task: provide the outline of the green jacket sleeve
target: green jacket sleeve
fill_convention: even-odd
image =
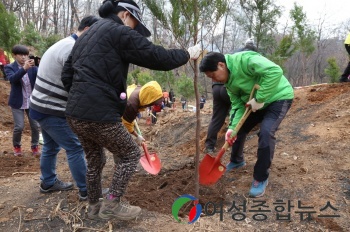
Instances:
[[[245,102],[242,101],[240,97],[240,96],[235,95],[228,91],[229,92],[227,92],[230,98],[231,104],[232,106],[230,112],[230,117],[228,129],[234,129],[243,115],[245,111]],[[237,132],[238,131],[234,132],[237,133]]]
[[[259,82],[260,88],[257,92],[255,96],[257,102],[261,103],[266,102],[266,100],[271,98],[271,96],[277,92],[278,86],[283,75],[283,70],[277,65],[271,61],[262,56],[252,56],[249,61],[248,68],[253,75],[259,77]]]

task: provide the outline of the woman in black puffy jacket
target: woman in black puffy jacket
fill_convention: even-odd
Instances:
[[[88,168],[87,175],[87,184],[89,204],[88,217],[92,219],[110,219],[115,218],[123,220],[129,220],[137,217],[141,211],[140,207],[130,205],[119,201],[124,193],[128,183],[135,170],[141,155],[140,149],[130,134],[122,124],[121,119],[127,103],[126,94],[126,83],[129,63],[155,70],[170,70],[186,64],[190,58],[195,60],[199,55],[200,51],[198,46],[190,47],[188,51],[181,49],[168,49],[152,44],[146,37],[150,36],[150,32],[142,22],[140,9],[133,0],[106,0],[99,9],[99,14],[102,19],[97,22],[77,40],[68,59],[65,64],[62,74],[62,82],[69,93],[66,111],[67,120],[83,146],[86,156]],[[98,200],[101,194],[101,174],[106,161],[104,148],[108,149],[113,155],[115,166],[115,171],[109,193],[102,203]]]

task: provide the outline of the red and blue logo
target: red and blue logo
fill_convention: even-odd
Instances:
[[[191,224],[198,220],[199,216],[200,217],[202,211],[202,207],[199,203],[199,200],[191,195],[186,194],[177,198],[174,202],[172,206],[172,213],[174,217],[178,222],[183,223],[179,218],[178,215],[181,208],[187,203],[191,201],[193,201],[194,206],[191,208],[188,217],[188,224]]]

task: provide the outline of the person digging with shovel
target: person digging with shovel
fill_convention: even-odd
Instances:
[[[276,140],[275,136],[275,132],[291,106],[294,95],[293,89],[291,85],[285,77],[281,68],[271,61],[254,51],[244,51],[239,53],[223,55],[217,52],[211,52],[206,55],[201,62],[199,69],[209,78],[216,82],[223,82],[231,101],[230,120],[225,139],[232,147],[230,162],[226,167],[226,172],[239,168],[245,165],[243,150],[246,137],[255,126],[260,123],[260,128],[257,155],[257,160],[254,167],[253,180],[249,193],[249,197],[259,197],[263,196],[268,183],[269,171],[273,158]],[[237,132],[233,131],[245,111],[245,107],[251,107],[252,112]],[[256,92],[255,97],[250,100],[249,99],[252,88],[257,83],[260,87]]]
[[[161,87],[158,82],[154,81],[150,81],[143,86],[136,86],[135,84],[128,86],[127,91],[127,96],[128,96],[126,108],[122,117],[122,121],[127,130],[137,138],[138,145],[139,145],[146,140],[134,130],[135,126],[134,120],[136,119],[138,113],[146,110],[150,106],[157,104],[161,104],[163,100],[163,95]]]
[[[161,104],[164,99],[160,85],[155,81],[151,81],[142,86],[136,86],[135,84],[128,86],[127,91],[127,96],[128,96],[126,109],[123,114],[122,121],[127,130],[136,137],[136,141],[138,145],[142,147],[144,151],[144,155],[141,157],[140,162],[142,166],[147,172],[155,175],[158,174],[161,168],[161,163],[159,157],[154,153],[150,154],[145,143],[145,139],[143,137],[139,128],[136,120],[137,116],[140,112],[145,111],[149,106],[154,105]]]

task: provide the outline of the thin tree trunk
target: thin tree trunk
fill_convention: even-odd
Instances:
[[[199,200],[199,168],[200,142],[200,133],[201,123],[200,116],[199,101],[198,80],[198,60],[195,60],[193,70],[194,68],[194,86],[196,101],[196,119],[197,117],[196,124],[196,145],[195,166],[195,195]],[[195,31],[193,39],[195,45],[198,41],[198,25],[196,25]],[[198,1],[193,2],[196,6],[194,7],[195,11],[194,10],[194,15],[198,15],[199,14],[198,9]]]
[[[48,13],[48,0],[44,0],[43,3],[43,10],[42,25],[42,31],[45,33],[47,33],[47,28],[48,16],[49,18]]]
[[[74,19],[75,17],[79,25],[80,21],[80,20],[77,14],[77,11],[74,3],[73,0],[70,0],[71,10],[71,18],[70,33],[73,33],[74,31]]]
[[[223,53],[224,51],[225,38],[226,32],[226,28],[228,16],[228,11],[225,16],[224,25],[222,39],[222,44],[221,51],[219,52]]]
[[[70,11],[70,5],[68,1],[67,4],[67,10],[64,9],[64,15],[65,17],[63,18],[66,18],[66,23],[64,23],[65,29],[64,34],[67,35],[68,33],[69,17],[68,11],[69,13]],[[67,15],[66,17],[66,13],[67,11]],[[65,7],[65,4],[64,5]]]

